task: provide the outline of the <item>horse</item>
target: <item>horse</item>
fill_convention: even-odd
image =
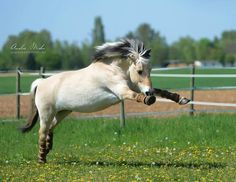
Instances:
[[[52,148],[53,142],[53,131],[58,124],[69,114],[73,111],[89,113],[101,110],[118,103],[126,99],[128,99],[148,105],[155,103],[156,97],[151,93],[152,87],[150,76],[151,69],[150,56],[151,49],[146,49],[142,41],[130,39],[124,39],[116,42],[109,42],[95,48],[95,52],[92,59],[92,63],[88,66],[79,70],[62,72],[45,79],[38,79],[33,82],[30,89],[31,103],[31,112],[27,124],[20,129],[24,133],[30,131],[34,126],[39,118],[40,122],[39,135],[39,142],[38,162],[42,163],[46,163],[46,156]]]

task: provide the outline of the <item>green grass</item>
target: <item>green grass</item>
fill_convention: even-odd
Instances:
[[[37,164],[37,134],[38,126],[33,129],[30,133],[23,135],[16,130],[24,121],[0,123],[0,181],[70,181],[74,180],[83,181],[170,181],[235,181],[236,179],[236,124],[235,115],[226,114],[210,115],[203,114],[195,117],[181,116],[174,118],[157,119],[151,118],[138,118],[128,119],[125,129],[120,129],[118,119],[100,119],[88,120],[68,119],[61,123],[55,131],[54,144],[54,148],[48,156],[48,163],[44,165]]]
[[[153,85],[155,88],[170,89],[189,88],[190,86],[190,78],[175,78],[169,77],[171,78],[163,77],[152,77]],[[195,79],[196,87],[208,87],[213,86],[211,87],[220,86],[236,86],[236,83],[235,78],[197,78]],[[13,76],[7,76],[1,77],[0,75],[0,94],[4,94],[15,93],[16,78]],[[236,69],[196,69],[196,73],[199,74],[236,74]],[[21,88],[22,92],[28,92],[30,88],[30,86],[33,80],[34,80],[39,77],[33,76],[27,76],[23,75],[21,81]],[[190,69],[181,69],[179,70],[155,71],[152,73],[165,73],[170,74],[168,73],[177,74],[188,74],[190,73]]]
[[[5,77],[0,77],[0,94],[5,94],[16,93],[16,77],[12,76],[3,76]],[[31,84],[34,80],[38,78],[39,77],[33,76],[22,76],[21,81],[21,91],[24,92],[29,92]]]

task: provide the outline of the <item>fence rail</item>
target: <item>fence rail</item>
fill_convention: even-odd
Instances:
[[[236,74],[151,74],[151,76],[156,77],[177,77],[192,78],[192,77],[197,78],[236,78]]]
[[[215,102],[211,102],[195,101],[191,101],[187,104],[199,105],[212,106],[227,107],[236,107],[236,103],[227,103]],[[157,97],[157,101],[162,102],[166,102],[173,103],[171,102],[175,103],[174,102],[166,99],[158,98]]]

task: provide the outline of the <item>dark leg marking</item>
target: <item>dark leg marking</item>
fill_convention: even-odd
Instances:
[[[53,132],[49,132],[48,136],[47,134],[46,143],[46,152],[47,154],[51,151],[49,150],[52,150],[53,144]]]

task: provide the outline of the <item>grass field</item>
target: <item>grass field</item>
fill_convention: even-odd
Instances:
[[[16,77],[14,76],[7,76],[1,77],[0,75],[0,94],[7,94],[16,93]],[[34,80],[38,78],[39,77],[33,76],[22,76],[21,81],[21,91],[24,92],[29,92],[31,84]]]
[[[48,156],[48,163],[44,165],[37,164],[37,133],[38,127],[36,127],[29,133],[24,135],[18,132],[16,128],[23,124],[23,121],[9,122],[0,122],[0,181],[99,181],[228,181],[236,181],[236,115],[225,114],[213,115],[207,115],[203,114],[195,117],[181,116],[174,118],[157,119],[153,118],[138,118],[128,119],[126,129],[120,129],[118,119],[97,119],[89,120],[67,119],[56,128],[54,140],[54,148]]]
[[[166,89],[170,89],[189,88],[190,86],[190,78],[177,78],[169,77],[171,78],[161,77],[152,77],[152,79],[154,87]],[[235,78],[197,78],[195,79],[196,87],[201,87],[220,86],[236,86],[236,83]],[[15,76],[7,76],[1,77],[1,74],[0,77],[0,94],[16,93],[15,92],[15,80]],[[196,69],[196,73],[199,74],[236,74],[236,69]],[[21,88],[22,92],[28,92],[31,84],[33,80],[34,80],[38,77],[35,76],[22,76],[21,84]],[[152,73],[164,73],[171,74],[169,73],[178,74],[186,74],[190,73],[190,69],[178,69],[180,70],[155,71]]]

